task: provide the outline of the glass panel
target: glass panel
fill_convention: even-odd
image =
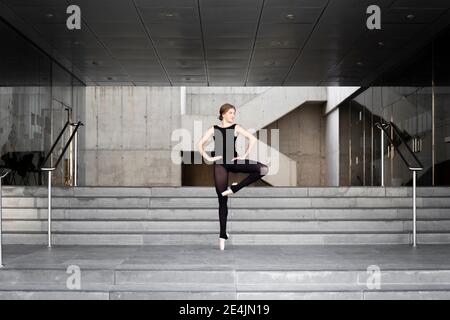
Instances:
[[[351,186],[360,186],[364,185],[364,135],[363,116],[364,110],[361,104],[364,100],[364,95],[360,96],[351,101],[350,108],[351,148],[351,158],[350,162],[351,172]]]
[[[0,167],[5,167],[12,170],[11,174],[4,180],[4,184],[19,185],[41,185],[46,183],[47,175],[42,174],[39,166],[66,122],[67,118],[66,107],[73,111],[74,105],[73,79],[71,74],[51,61],[49,57],[34,47],[25,39],[0,21],[0,35],[4,43],[9,43],[0,52]],[[55,186],[72,182],[67,178],[68,166],[63,160],[54,175]],[[84,89],[82,83],[77,83],[78,90],[76,107],[81,107],[84,103]],[[53,162],[57,159],[71,132],[67,131],[53,157]],[[69,152],[66,158],[71,157]]]
[[[382,121],[383,111],[381,103],[381,87],[374,87],[373,89],[372,102],[373,106],[372,111],[372,127],[373,131],[372,140],[372,151],[373,161],[372,168],[373,181],[372,185],[377,186],[381,186],[381,133],[380,129],[376,128],[375,124]]]
[[[434,80],[435,86],[434,91],[435,97],[434,101],[435,111],[435,139],[435,169],[434,182],[436,186],[450,186],[450,63],[449,59],[450,53],[450,28],[441,34],[434,42]]]
[[[339,108],[339,185],[344,186],[350,186],[350,168],[349,164],[350,158],[350,146],[349,142],[350,138],[350,103],[345,101]]]
[[[0,34],[4,43],[9,43],[0,50],[0,166],[13,170],[2,182],[7,185],[38,185],[42,183],[42,176],[39,167],[45,152],[47,134],[50,130],[50,121],[46,121],[45,111],[49,108],[51,99],[50,94],[50,82],[51,66],[47,57],[28,43],[19,35],[0,21]]]

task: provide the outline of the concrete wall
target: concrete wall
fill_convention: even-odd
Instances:
[[[325,156],[325,120],[323,116],[324,104],[308,103],[299,107],[268,126],[264,129],[279,129],[279,151],[297,162],[297,186],[324,186],[326,181],[325,176],[326,169]]]
[[[207,115],[215,116],[218,112],[221,105],[225,103],[229,103],[233,105],[238,109],[242,105],[246,103],[258,95],[271,88],[272,87],[186,87],[186,114]]]
[[[80,166],[84,166],[80,171],[80,184],[91,186],[181,186],[181,166],[171,162],[171,152],[172,146],[171,137],[172,131],[180,127],[180,87],[123,87],[90,87],[86,89],[85,133],[79,138],[84,140],[85,148],[80,151]]]

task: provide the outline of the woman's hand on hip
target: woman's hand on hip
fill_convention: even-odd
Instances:
[[[213,157],[210,157],[209,161],[213,161],[212,162],[217,160],[222,159],[222,156],[217,156]]]
[[[235,157],[231,159],[231,161],[238,160],[244,160],[247,158],[244,156],[237,156],[239,157]]]

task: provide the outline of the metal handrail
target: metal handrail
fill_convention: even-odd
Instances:
[[[397,150],[401,158],[408,168],[413,174],[413,224],[413,246],[415,247],[417,243],[416,240],[416,222],[417,218],[416,211],[416,187],[417,171],[420,171],[424,169],[424,166],[416,156],[407,143],[406,143],[398,129],[392,122],[382,123],[378,122],[374,125],[385,133],[388,140]],[[412,156],[416,162],[416,165],[411,165],[406,159],[402,153],[391,138],[387,130],[390,126],[399,137],[402,145],[403,143],[409,152]],[[382,139],[382,147],[381,145],[382,155],[381,162],[384,163],[384,142]]]
[[[414,153],[408,144],[406,143],[397,127],[392,123],[391,122],[387,123],[380,124],[378,121],[375,125],[380,129],[382,129],[385,133],[390,143],[395,146],[395,144],[390,137],[387,131],[387,128],[392,127],[397,135],[398,135],[400,139],[402,144],[404,144],[409,152],[413,157],[416,162],[416,166],[411,165],[405,158],[401,151],[397,149],[400,156],[404,162],[410,170],[421,170],[425,167],[423,165]]]
[[[2,182],[3,178],[7,176],[11,171],[10,169],[6,169],[5,173],[4,174],[0,176],[0,268],[2,268],[4,267],[3,263],[3,259],[2,240]]]
[[[57,138],[50,149],[50,150],[47,155],[39,165],[39,167],[43,167],[47,161],[50,157],[56,147],[58,143],[62,137],[67,127],[69,126],[70,122],[71,121],[67,120],[64,126],[60,132]]]
[[[75,128],[65,145],[61,153],[56,162],[53,166],[45,167],[41,167],[41,171],[48,171],[48,247],[52,247],[51,230],[51,211],[52,207],[51,203],[52,197],[52,172],[56,169],[63,157],[66,151],[73,139],[77,136],[77,132],[80,126],[85,126],[80,120],[76,123],[71,123],[68,121],[62,130],[57,139],[54,145],[55,146],[58,141],[61,137],[64,131],[69,124],[75,127]],[[49,153],[48,157],[43,163],[44,165],[51,153]],[[53,151],[54,147],[50,150]],[[77,141],[77,138],[74,139]]]

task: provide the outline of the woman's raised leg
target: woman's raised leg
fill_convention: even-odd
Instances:
[[[268,173],[268,166],[259,162],[254,163],[236,163],[228,165],[230,171],[235,172],[240,172],[249,173],[249,175],[236,185],[230,186],[230,189],[235,193],[244,187],[260,179]]]

